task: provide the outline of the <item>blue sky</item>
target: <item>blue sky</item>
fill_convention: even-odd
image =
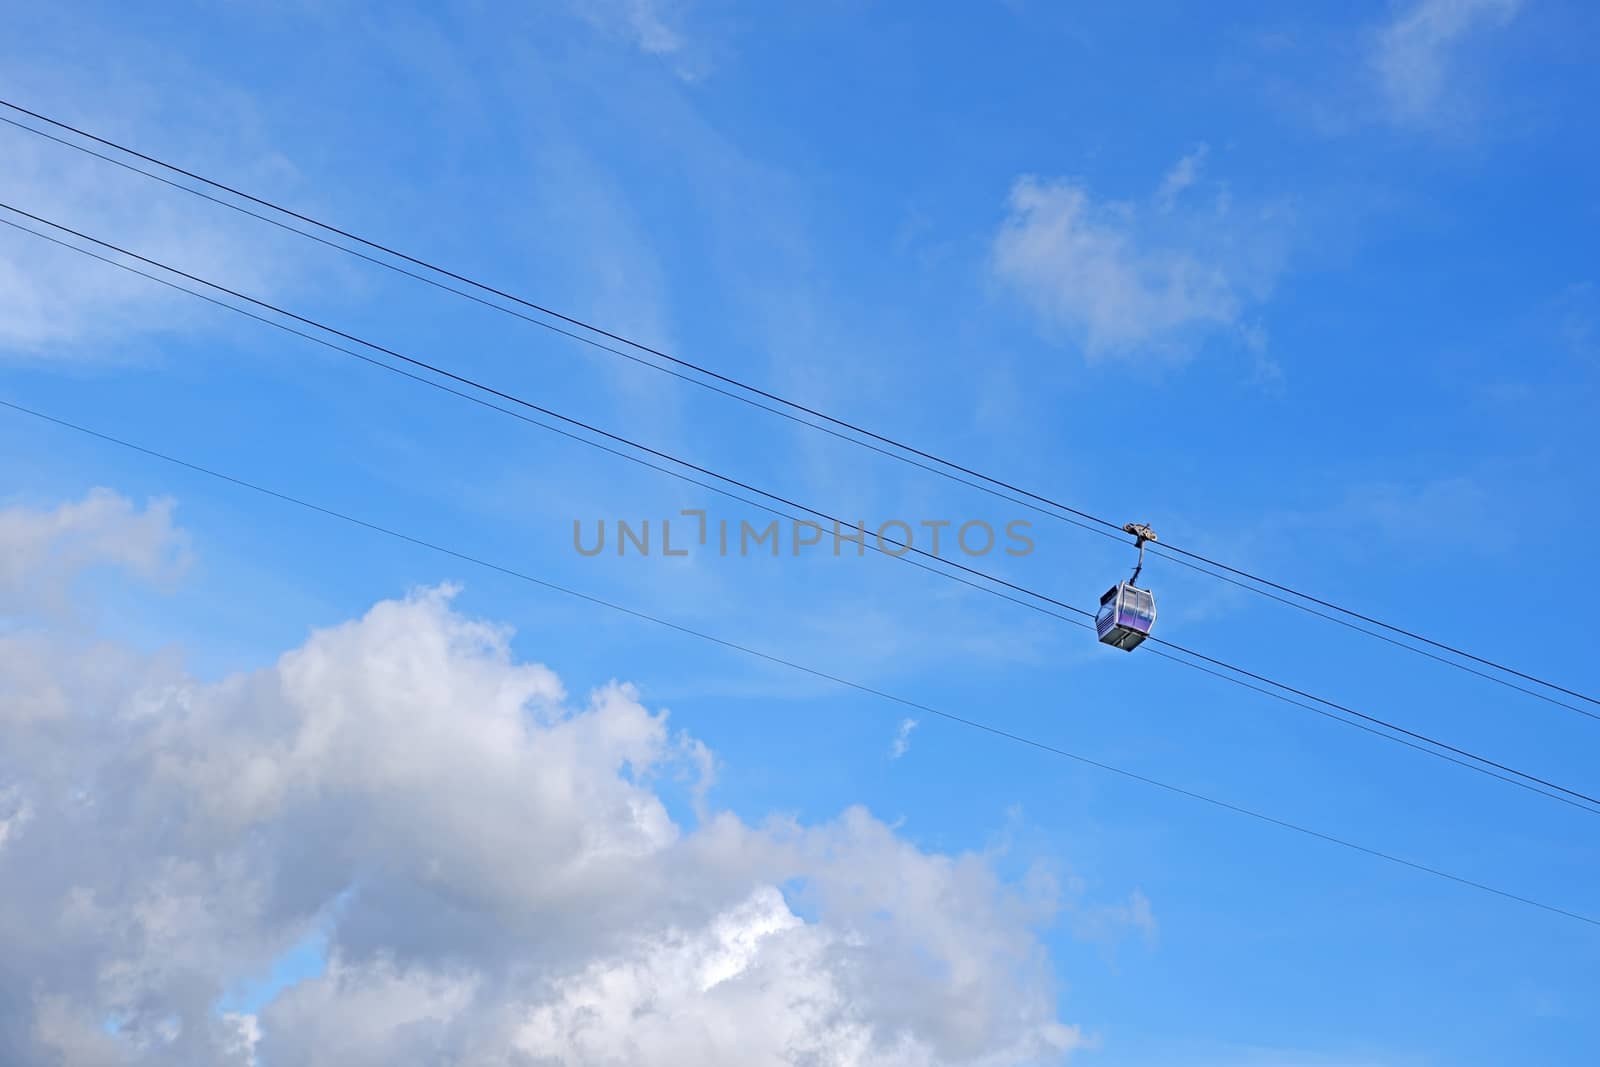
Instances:
[[[923,7],[824,3],[775,9],[637,1],[528,7],[39,5],[15,12],[0,52],[0,95],[1098,514],[1151,522],[1165,539],[1592,692],[1594,632],[1581,612],[1597,566],[1573,541],[1593,523],[1600,315],[1592,9],[1556,0],[1447,0],[1323,7],[1148,5],[1101,11],[1027,2]],[[135,502],[171,497],[189,565],[155,587],[95,571],[84,625],[152,656],[165,649],[206,682],[265,667],[308,637],[417,587],[459,582],[453,610],[512,628],[515,657],[548,665],[574,695],[619,678],[716,753],[715,809],[819,823],[860,804],[928,853],[980,853],[1018,884],[1045,870],[1063,887],[1054,921],[1040,933],[1059,1017],[1093,1039],[1070,1058],[1108,1066],[1585,1063],[1593,1057],[1599,938],[1589,929],[919,716],[902,755],[890,754],[906,711],[276,504],[8,413],[0,422],[6,505],[47,510],[103,486]],[[0,234],[0,347],[6,398],[960,714],[1577,911],[1597,911],[1592,818],[1145,655],[1098,649],[1087,634],[883,559],[578,558],[572,520],[660,519],[687,507],[752,518],[734,504],[7,231]],[[0,198],[851,519],[1035,519],[1036,553],[991,563],[1009,579],[1086,607],[1132,564],[1132,549],[1028,513],[328,251],[4,127]],[[1162,635],[1577,788],[1590,788],[1600,725],[1153,560]],[[694,824],[693,797],[663,785],[674,818]],[[321,967],[315,937],[286,978]],[[1529,624],[1551,600],[1563,625]]]

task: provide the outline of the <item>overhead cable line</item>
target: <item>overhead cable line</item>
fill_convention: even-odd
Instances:
[[[1046,742],[857,681],[547,580],[532,574],[422,538],[84,426],[2,398],[0,405],[10,410],[241,488],[462,562],[559,593],[784,668],[1101,771],[1418,872],[1599,928],[1600,919],[1497,887],[1338,836],[1079,754]]]
[[[775,516],[805,522],[790,512],[584,436],[428,377],[382,361],[361,352],[137,268],[0,217],[0,225],[4,225],[302,339],[351,357],[370,365],[635,464]],[[1600,815],[1599,808],[1520,779],[1501,774],[1488,765],[1464,759],[1326,709],[1274,689],[1265,687],[1159,649],[1149,649],[1149,654],[1293,706],[1338,723],[1574,807],[1589,814]],[[1090,623],[928,564],[863,540],[863,547],[960,584],[1081,629],[1094,631]]]
[[[165,264],[0,201],[1,208],[114,252],[326,333],[351,342],[580,429],[768,499],[776,503],[834,523],[836,530],[843,521],[832,515],[611,432],[420,359],[402,353]],[[1316,703],[1340,713],[1392,732],[1395,736],[1363,727],[1361,723],[1337,716],[1329,717],[1459,765],[1468,766],[1497,779],[1600,815],[1592,805],[1600,805],[1600,799],[1555,783],[1341,704],[1233,665],[1169,641],[1151,639],[1168,648]],[[1075,622],[1046,607],[1014,597],[986,585],[963,578],[942,568],[951,568],[1085,618],[1094,618],[1094,613],[976,568],[930,553],[893,538],[879,538],[904,550],[897,553],[884,550],[879,543],[874,549],[892,558],[903,559],[933,573],[1052,617]],[[470,399],[479,400],[457,390],[318,337],[197,292],[9,221],[0,220],[9,226],[148,279],[351,356],[363,362]],[[556,431],[572,439],[592,445],[616,456],[622,453],[574,434]],[[549,429],[545,424],[484,401],[482,405]],[[908,551],[938,564],[932,567],[907,558]],[[1285,699],[1294,706],[1306,707],[1300,700]],[[1228,679],[1251,689],[1257,688],[1237,679]],[[663,469],[652,463],[643,464],[658,471]],[[1408,737],[1431,748],[1405,741]],[[726,494],[747,503],[753,503],[733,494]],[[795,518],[792,514],[775,511],[784,517]],[[775,509],[756,504],[771,513]],[[1197,664],[1184,664],[1201,669]]]
[[[573,333],[375,257],[134,166],[20,122],[0,118],[11,125],[357,257],[655,369],[974,488],[984,488],[948,472],[954,471],[1066,513],[1044,512],[1062,521],[1114,536],[1121,525],[1095,515],[740,380],[404,252],[1,98],[0,106],[223,192],[520,306],[700,374],[726,385],[901,451],[893,452],[746,397]],[[1551,681],[1197,553],[1171,544],[1152,551],[1187,566],[1179,555],[1299,599],[1287,600],[1254,586],[1234,581],[1235,585],[1328,620],[1330,616],[1309,606],[1315,605],[1596,706],[1600,699]],[[1410,645],[1345,622],[1350,628],[1480,677],[1484,677],[1596,719],[1600,716]],[[912,456],[938,465],[938,469],[914,460]]]
[[[723,384],[735,387],[757,396],[786,407],[813,416],[834,426],[850,430],[853,434],[860,434],[884,445],[890,445],[891,448],[896,448],[896,450],[902,450],[904,453],[910,453],[912,456],[920,456],[922,458],[942,467],[946,467],[947,470],[938,470],[938,469],[931,469],[931,467],[926,467],[925,464],[913,461],[907,457],[897,453],[886,453],[883,449],[858,439],[837,433],[837,430],[830,430],[829,427],[819,426],[816,422],[810,422],[808,419],[797,419],[793,415],[770,407],[772,406],[765,405],[765,403],[754,402],[754,400],[750,400],[749,397],[742,397],[742,395],[732,394],[728,390],[720,389],[720,387],[710,386],[709,382],[702,381],[649,361],[651,360],[642,360],[629,353],[606,345],[603,342],[595,342],[592,338],[584,338],[584,337],[556,327],[492,301],[488,300],[354,249],[355,249],[305,231],[229,202],[227,200],[221,200],[221,198],[212,197],[204,192],[174,181],[170,181],[170,179],[162,178],[159,174],[150,173],[150,171],[141,170],[142,169],[117,159],[103,154],[101,152],[95,152],[87,147],[82,146],[82,144],[75,144],[75,143],[9,118],[0,118],[0,120],[14,126],[19,129],[36,135],[35,136],[42,136],[63,145],[226,207],[234,211],[241,211],[247,215],[260,220],[259,221],[269,222],[271,224],[280,228],[285,229],[322,244],[351,255],[350,256],[357,256],[359,258],[390,270],[397,272],[406,276],[434,286],[435,288],[442,288],[442,290],[450,291],[450,292],[479,303],[478,304],[485,304],[485,305],[569,337],[600,348],[622,358],[630,358],[636,362],[663,372],[673,374],[684,381],[693,382],[745,403],[752,403],[754,406],[782,417],[781,418],[788,418],[856,444],[871,449],[921,468],[922,469],[938,474],[969,486],[982,490],[983,487],[967,481],[966,478],[954,477],[954,475],[950,475],[949,470],[957,470],[992,486],[999,486],[1012,493],[1018,493],[1053,508],[1058,509],[1094,524],[1085,528],[1098,531],[1105,534],[1106,536],[1115,536],[1115,534],[1110,532],[1118,529],[1117,524],[978,471],[966,467],[927,451],[919,450],[916,447],[898,440],[894,440],[894,438],[886,437],[886,436],[865,428],[852,422],[836,418],[835,416],[830,416],[823,411],[814,410],[814,408],[810,408],[810,406],[803,405],[803,403],[794,402],[764,389],[730,377],[727,375],[690,361],[683,359],[562,312],[558,312],[558,310],[550,309],[550,307],[542,306],[542,304],[538,304],[538,302],[531,301],[521,297],[466,276],[467,276],[81,129],[0,98],[0,106],[7,107],[13,111],[44,123],[48,123],[48,125],[54,126],[54,128],[76,135],[177,174],[222,191],[242,199],[368,247],[366,248],[383,253],[427,270],[432,270],[436,274],[442,275],[480,291],[480,293],[488,293],[508,301],[516,302],[514,303],[577,327],[579,328],[631,347],[687,369],[724,383]],[[1184,556],[1209,566],[1215,566],[1252,582],[1259,582],[1261,584],[1284,593],[1288,593],[1289,596],[1302,599],[1329,609],[1330,611],[1338,611],[1339,613],[1355,618],[1360,619],[1360,621],[1366,622],[1366,624],[1374,625],[1485,666],[1600,706],[1600,700],[1578,691],[1575,689],[1566,688],[1566,686],[1557,685],[1558,684],[1445,643],[1438,641],[1407,629],[1405,627],[1398,627],[1398,625],[1390,624],[1372,616],[1354,610],[1309,594],[1175,545],[1166,545],[1165,550],[1155,549],[1158,555],[1168,555],[1168,558],[1173,558],[1173,561],[1176,561],[1176,563],[1184,563],[1187,566],[1188,563],[1168,555],[1169,552]],[[1520,691],[1520,693],[1530,694],[1530,696],[1542,696],[1542,699],[1560,704],[1562,707],[1571,707],[1571,705],[1502,680],[1502,678],[1493,678],[1492,676],[1450,660],[1450,659],[1443,659],[1443,657],[1437,656],[1437,654],[1426,653],[1423,649],[1416,648],[1416,646],[1406,645],[1403,641],[1394,641],[1392,638],[1382,638],[1382,635],[1363,629],[1363,627],[1355,627],[1355,625],[1349,628],[1388,641],[1399,648],[1405,648],[1462,670],[1466,670],[1466,672],[1475,674],[1476,676],[1488,678]],[[1330,617],[1295,600],[1284,600],[1266,592],[1266,590],[1258,589],[1258,587],[1254,587],[1254,585],[1242,584],[1242,582],[1232,582],[1235,585],[1242,585],[1243,589],[1249,589],[1255,592],[1324,619],[1330,619],[1330,621],[1339,622],[1339,619],[1330,619]],[[1062,521],[1071,523],[1080,526],[1086,523],[1076,522],[1066,515],[1056,514],[1056,512],[1044,512],[1054,518],[1059,518]],[[1215,573],[1213,571],[1206,571],[1202,568],[1195,568],[1214,577],[1222,577],[1224,581],[1229,581],[1224,575]],[[1590,718],[1600,718],[1590,713]],[[1346,622],[1346,625],[1350,625],[1349,622]],[[1573,710],[1579,710],[1579,709],[1573,709]]]

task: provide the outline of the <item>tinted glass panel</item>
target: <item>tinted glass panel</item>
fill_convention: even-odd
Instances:
[[[1147,591],[1128,589],[1118,620],[1120,624],[1147,634],[1153,622],[1154,614],[1154,605],[1153,596]]]

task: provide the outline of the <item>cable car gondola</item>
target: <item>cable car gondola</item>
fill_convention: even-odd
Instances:
[[[1096,618],[1098,641],[1129,652],[1146,639],[1155,622],[1156,608],[1153,593],[1136,585],[1143,563],[1145,541],[1157,541],[1155,533],[1147,524],[1128,523],[1122,528],[1135,536],[1139,557],[1131,578],[1114,586],[1102,595]]]

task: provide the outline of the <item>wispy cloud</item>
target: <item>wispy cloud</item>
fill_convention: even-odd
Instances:
[[[1178,161],[1164,177],[1156,193],[1156,202],[1162,211],[1171,211],[1176,204],[1178,197],[1198,180],[1206,157],[1209,151],[1209,145],[1201,144],[1194,150],[1182,157]]]
[[[911,734],[918,724],[917,720],[910,718],[906,718],[901,721],[891,746],[890,753],[890,759],[899,759],[908,751],[910,744],[910,738]]]
[[[1012,186],[1006,217],[992,247],[993,272],[1037,313],[1046,326],[1078,340],[1090,357],[1142,354],[1186,355],[1206,334],[1245,326],[1247,311],[1265,298],[1280,268],[1284,215],[1277,207],[1242,208],[1223,187],[1202,188],[1201,169],[1208,150],[1202,147],[1182,157],[1166,174],[1151,197],[1141,203],[1097,199],[1084,183],[1070,179],[1023,176]]]
[[[1423,122],[1435,117],[1444,101],[1456,50],[1470,34],[1507,25],[1521,8],[1521,0],[1422,0],[1401,12],[1378,32],[1373,60],[1391,117],[1402,122]]]
[[[11,125],[0,125],[0,201],[199,275],[261,295],[279,294],[304,272],[285,249],[289,238],[237,216],[209,210],[200,202]],[[9,211],[0,210],[0,269],[0,358],[104,360],[119,358],[110,348],[140,337],[184,330],[210,315],[196,300],[19,230],[18,225],[116,259],[115,255]],[[295,184],[293,168],[270,148],[240,148],[237,136],[217,131],[243,125],[222,104],[195,93],[196,102],[177,110],[193,135],[167,133],[161,140],[177,158],[225,158],[219,168],[240,175],[245,186],[271,175],[274,184]],[[104,91],[96,104],[81,108],[71,99],[49,107],[130,144],[150,144],[156,103],[110,91],[105,80],[84,72],[84,86]],[[204,152],[188,149],[195,142],[207,146]]]
[[[678,76],[689,83],[709,75],[712,65],[706,40],[691,35],[684,27],[686,16],[684,0],[584,0],[576,5],[576,10],[597,28],[624,39],[644,53],[668,61]]]
[[[625,0],[623,11],[627,24],[641,49],[652,54],[668,54],[680,51],[684,45],[681,35],[667,24],[661,4],[655,0]]]
[[[1600,353],[1600,289],[1592,282],[1586,281],[1567,286],[1553,302],[1556,332],[1563,345],[1572,353],[1583,358],[1593,358]]]
[[[141,511],[122,495],[105,489],[94,489],[81,500],[43,511],[21,506],[0,509],[0,617],[25,611],[58,610],[63,607],[73,581],[86,569],[99,566],[117,567],[154,582],[178,576],[188,564],[187,538],[172,522],[173,501],[166,499],[152,501]]]
[[[1085,941],[1097,943],[1107,947],[1114,946],[1128,931],[1136,931],[1147,945],[1155,945],[1159,931],[1159,926],[1148,898],[1140,890],[1134,890],[1126,901],[1106,904],[1097,903],[1075,905],[1071,910],[1071,921],[1076,936]]]

